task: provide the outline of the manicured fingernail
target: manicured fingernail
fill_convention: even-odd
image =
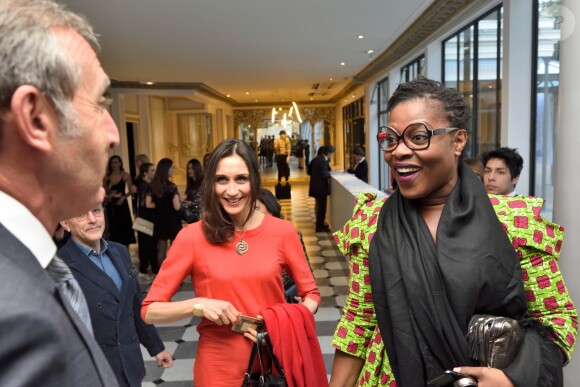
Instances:
[[[452,369],[454,370],[452,371],[457,372],[461,372],[461,368],[460,367],[456,367]]]

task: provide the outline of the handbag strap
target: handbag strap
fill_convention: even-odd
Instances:
[[[252,348],[252,351],[249,360],[247,371],[244,376],[244,386],[249,385],[252,371],[256,355],[258,350],[256,344],[254,344]]]
[[[280,377],[285,379],[285,375],[284,371],[275,355],[274,354],[273,347],[269,336],[266,331],[263,335],[270,358],[274,364],[275,367]]]
[[[272,344],[267,332],[258,332],[257,337],[257,342],[253,346],[249,361],[247,370],[244,376],[244,386],[249,385],[254,364],[257,355],[260,366],[260,379],[263,383],[266,373],[270,373],[271,363],[268,367],[267,371],[265,373],[262,357],[262,350],[263,340],[269,355],[269,359],[273,362],[279,377],[285,380],[285,373],[274,353]]]

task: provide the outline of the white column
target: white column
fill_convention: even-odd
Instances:
[[[531,87],[530,83],[532,67],[530,61],[532,54],[532,29],[531,22],[533,18],[533,1],[504,1],[503,66],[501,126],[501,146],[516,148],[524,160],[524,166],[517,187],[517,194],[529,195],[530,173],[530,148],[531,108],[530,104],[531,96]]]
[[[562,31],[566,30],[563,26],[571,27],[576,24],[571,35],[561,42],[560,61],[560,86],[559,93],[560,117],[556,135],[555,168],[554,221],[566,227],[566,235],[561,256],[559,262],[567,287],[571,294],[577,308],[580,306],[580,215],[578,203],[578,193],[580,189],[580,183],[578,179],[578,169],[580,149],[580,132],[578,128],[580,121],[580,74],[578,70],[578,64],[580,60],[580,2],[576,0],[564,0],[563,4],[571,12],[562,12],[563,16],[569,20],[563,20]],[[565,387],[575,387],[579,385],[580,377],[580,357],[578,351],[564,370]]]

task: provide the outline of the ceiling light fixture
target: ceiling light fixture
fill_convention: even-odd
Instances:
[[[285,112],[283,113],[283,117],[279,124],[284,127],[285,127],[293,122],[293,117],[300,123],[302,123],[302,119],[300,115],[298,105],[293,101],[291,106],[287,113]],[[282,107],[277,108],[273,106],[271,117],[270,126],[276,125],[278,123],[276,119],[277,115],[282,113]]]
[[[365,37],[362,35],[358,35],[358,39],[362,39]]]
[[[340,64],[341,66],[345,66],[346,63],[345,62],[341,62]]]

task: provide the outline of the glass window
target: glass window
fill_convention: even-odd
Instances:
[[[415,79],[424,74],[425,54],[420,56],[401,68],[401,83],[407,82]]]
[[[378,99],[377,103],[378,107],[378,124],[376,128],[387,125],[388,121],[387,113],[388,91],[388,78],[386,78],[377,83],[377,91]],[[383,152],[379,150],[378,153],[379,179],[379,190],[386,190],[392,188],[391,182],[389,177],[390,175],[390,170],[383,157]],[[374,141],[373,146],[378,147],[378,143]]]
[[[364,105],[364,98],[359,98],[359,99],[343,107],[343,126],[345,143],[344,141],[345,168],[353,168],[354,164],[352,158],[352,149],[355,147],[360,147],[364,150],[366,149],[365,130]]]
[[[555,137],[557,122],[559,77],[560,67],[559,56],[561,8],[561,0],[535,0],[535,25],[534,32],[535,50],[534,57],[535,67],[533,84],[535,99],[535,106],[532,106],[534,117],[533,121],[534,129],[532,133],[534,150],[531,155],[532,161],[531,165],[532,195],[543,197],[545,201],[542,213],[546,218],[551,219],[553,212],[553,201],[554,185],[553,185]]]
[[[466,151],[466,157],[477,157],[489,150],[499,147],[501,130],[501,83],[502,39],[502,25],[503,7],[499,6],[448,38],[443,43],[443,82],[445,86],[457,88],[466,98],[472,110],[471,120],[469,124],[470,138]]]

